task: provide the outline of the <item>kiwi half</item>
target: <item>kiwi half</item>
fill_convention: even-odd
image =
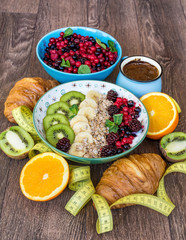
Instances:
[[[68,119],[70,112],[70,105],[69,107],[68,103],[64,102],[56,102],[52,104],[48,107],[47,111],[47,115],[49,115],[57,113],[62,114],[66,116]]]
[[[20,127],[18,126],[15,126],[11,127],[0,134],[0,147],[5,154],[11,158],[18,159],[22,159],[26,158],[29,151],[34,145],[34,141],[30,135],[30,134]]]
[[[46,115],[44,119],[43,120],[43,124],[45,132],[49,127],[50,127],[57,124],[61,123],[64,124],[69,125],[69,121],[66,116],[62,114],[56,113],[57,114]]]
[[[186,160],[186,133],[180,132],[173,132],[163,137],[160,142],[160,149],[162,153],[167,160],[171,162],[175,162],[184,161]]]
[[[71,91],[67,93],[66,93],[63,95],[62,96],[60,99],[60,101],[66,102],[67,103],[71,106],[75,104],[77,104],[79,106],[80,103],[85,99],[85,95],[80,92],[75,91]]]
[[[48,128],[48,130],[46,132],[46,138],[50,144],[54,146],[55,148],[56,146],[56,145],[61,138],[65,137],[69,139],[71,144],[73,143],[75,136],[74,132],[70,126],[63,124],[58,124],[54,125]]]

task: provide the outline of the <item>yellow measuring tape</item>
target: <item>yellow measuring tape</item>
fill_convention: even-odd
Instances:
[[[164,183],[164,177],[168,174],[172,172],[177,172],[186,173],[186,162],[182,162],[180,163],[176,163],[172,165],[167,169],[160,182],[159,187],[157,192],[157,196],[152,195],[148,194],[135,194],[129,195],[118,200],[109,207],[108,203],[101,195],[95,194],[95,190],[93,185],[90,179],[89,171],[91,167],[87,167],[70,166],[70,175],[69,188],[73,190],[77,191],[71,198],[66,205],[65,208],[68,211],[73,215],[76,216],[81,209],[86,205],[88,201],[92,198],[93,201],[98,214],[98,219],[96,225],[96,227],[98,234],[110,231],[113,229],[113,221],[111,212],[111,208],[116,205],[123,204],[136,204],[140,205],[145,206],[159,212],[165,216],[169,216],[175,206],[168,197],[165,190]]]
[[[14,109],[13,108],[12,114],[14,118],[18,125],[28,132],[34,135],[37,135],[37,133],[34,127],[33,120],[33,116],[32,112],[28,107],[24,106],[19,106],[21,107],[18,107]]]
[[[46,152],[52,152],[51,148],[50,148],[42,142],[37,143],[31,150],[30,150],[28,155],[30,160],[32,158],[35,156],[35,155]]]

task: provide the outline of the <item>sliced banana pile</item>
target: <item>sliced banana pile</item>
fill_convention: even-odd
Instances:
[[[83,146],[83,143],[89,143],[89,144],[93,143],[93,138],[91,133],[91,129],[89,123],[89,121],[93,120],[96,116],[98,106],[98,102],[102,95],[98,92],[93,90],[90,90],[87,94],[85,99],[80,103],[79,108],[78,114],[70,121],[70,125],[74,132],[76,136],[74,142],[71,146],[70,151],[69,149],[69,154],[82,157],[85,153],[85,150]]]

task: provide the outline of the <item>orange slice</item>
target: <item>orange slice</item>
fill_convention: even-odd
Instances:
[[[178,123],[179,119],[178,111],[176,106],[174,102],[170,96],[164,93],[158,92],[152,92],[147,94],[146,94],[140,98],[147,110],[149,115],[149,129],[147,135],[148,138],[155,139],[159,139],[165,135],[171,133],[176,127]]]
[[[62,157],[57,154],[48,152],[46,153],[38,154],[26,163],[22,170],[20,177],[20,185],[22,193],[30,200],[39,201],[45,201],[50,200],[56,197],[64,190],[68,183],[69,177],[69,167],[67,161]]]

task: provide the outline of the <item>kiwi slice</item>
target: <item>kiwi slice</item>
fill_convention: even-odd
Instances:
[[[48,128],[48,130],[46,132],[46,138],[50,144],[54,146],[55,148],[56,146],[56,145],[59,140],[60,139],[64,137],[68,138],[69,139],[71,144],[73,143],[75,136],[74,132],[70,126],[63,124],[58,124],[54,125]]]
[[[180,132],[173,132],[163,137],[160,142],[160,149],[162,153],[167,160],[171,162],[175,162],[184,161],[186,160],[186,133]]]
[[[30,149],[34,146],[34,142],[32,138],[29,133],[25,131],[25,130],[18,126],[15,126],[11,127],[0,134],[0,147],[5,154],[11,158],[18,159],[25,159]]]
[[[60,101],[66,102],[71,106],[75,104],[77,104],[79,106],[80,103],[85,99],[85,95],[80,92],[75,91],[71,91],[67,93],[66,93],[63,95],[62,96],[60,99]]]
[[[50,127],[57,124],[61,123],[64,124],[69,125],[69,121],[66,116],[62,114],[56,113],[57,114],[46,115],[44,119],[43,120],[43,124],[45,132],[49,127]]]
[[[55,114],[56,113],[65,115],[68,119],[69,116],[70,110],[69,108],[69,105],[65,102],[59,101],[61,102],[56,102],[50,105],[47,110],[47,115]]]

